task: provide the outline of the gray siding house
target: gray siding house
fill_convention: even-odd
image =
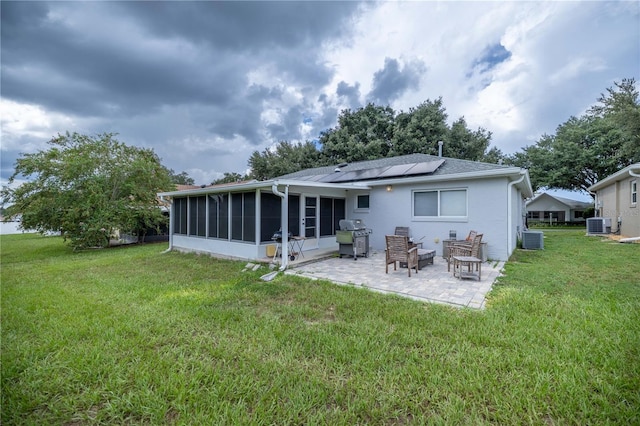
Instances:
[[[266,247],[271,244],[274,232],[281,230],[305,238],[304,251],[339,248],[335,237],[340,219],[362,219],[371,230],[370,244],[373,249],[384,250],[385,234],[393,234],[396,226],[410,226],[412,237],[422,241],[424,249],[434,249],[438,255],[442,255],[442,241],[449,238],[449,231],[456,231],[458,238],[464,238],[471,229],[483,233],[490,259],[507,260],[515,247],[526,220],[525,200],[533,196],[528,171],[514,167],[420,154],[402,156],[308,169],[265,181],[255,181],[160,193],[159,197],[171,202],[170,225],[170,249],[202,252],[245,259],[258,259],[266,257]]]

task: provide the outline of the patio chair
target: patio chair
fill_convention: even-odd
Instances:
[[[453,274],[459,278],[462,278],[462,268],[466,266],[469,274],[473,273],[474,265],[478,280],[481,278],[481,265],[482,261],[479,257],[480,246],[482,241],[483,234],[476,234],[472,243],[471,247],[466,247],[461,245],[453,248],[451,257],[453,261],[454,267]]]
[[[461,248],[471,250],[475,238],[478,234],[475,230],[471,230],[466,238],[463,240],[452,242],[449,246],[449,250],[447,259],[448,267],[449,272],[452,260],[453,253],[455,248]]]
[[[397,262],[403,262],[407,264],[408,276],[411,277],[411,268],[414,268],[416,273],[418,273],[418,248],[415,246],[409,248],[408,237],[401,235],[385,235],[386,244],[385,257],[386,257],[385,264],[385,272],[388,273],[389,265],[393,263],[394,267],[394,270],[397,270]]]
[[[405,236],[409,239],[410,243],[410,245],[413,244],[419,247],[420,248],[422,248],[422,242],[413,242],[410,233],[410,228],[408,227],[399,226],[395,228],[394,236],[395,235],[400,235]]]

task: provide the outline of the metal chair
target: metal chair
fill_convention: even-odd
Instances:
[[[408,237],[401,235],[385,235],[386,244],[385,257],[385,272],[388,274],[389,264],[394,264],[394,270],[397,270],[397,262],[403,262],[407,264],[408,276],[411,277],[411,268],[415,269],[416,275],[418,272],[418,248],[415,246],[409,248]]]

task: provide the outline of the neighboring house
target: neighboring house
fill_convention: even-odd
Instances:
[[[640,204],[638,194],[638,190],[640,179],[640,163],[635,163],[605,178],[588,188],[590,192],[595,193],[596,208],[597,216],[611,219],[612,231],[626,236],[633,237],[640,236]]]
[[[282,230],[283,235],[305,236],[304,250],[338,248],[335,235],[341,219],[362,219],[371,230],[370,245],[375,249],[384,250],[386,234],[392,234],[396,226],[409,226],[413,237],[422,240],[424,248],[436,250],[437,254],[442,255],[442,241],[448,239],[450,230],[456,230],[459,239],[472,230],[483,233],[490,259],[506,260],[512,252],[524,227],[525,213],[525,200],[533,195],[528,172],[521,168],[420,154],[403,156],[309,169],[265,181],[242,182],[159,194],[164,200],[171,200],[170,247],[182,250],[197,251],[248,259],[264,258],[274,232]]]
[[[538,194],[526,203],[527,215],[529,223],[543,222],[550,223],[584,222],[583,213],[588,207],[593,207],[593,203],[578,201],[557,196],[546,193]]]

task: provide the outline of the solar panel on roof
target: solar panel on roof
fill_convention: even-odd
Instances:
[[[325,182],[329,183],[330,182],[334,182],[334,180],[336,177],[335,175],[339,174],[337,173],[330,173],[332,174],[321,175],[319,179],[316,180],[319,182]]]
[[[334,182],[357,181],[378,178],[379,174],[389,167],[380,167],[382,168],[366,169],[349,172],[342,173],[336,174],[338,175]]]
[[[401,176],[405,175],[407,170],[408,170],[416,164],[414,163],[410,164],[405,164],[392,166],[390,167],[386,170],[384,172],[380,173],[378,177],[382,178],[383,177],[392,177]]]
[[[307,180],[312,181],[319,181],[324,177],[328,175],[312,175],[314,176],[309,176]]]
[[[446,161],[443,159],[433,161],[416,163],[403,164],[392,166],[388,166],[344,172],[337,172],[301,177],[299,180],[332,183],[369,180],[379,178],[407,176],[432,173],[440,167]]]
[[[438,160],[429,162],[417,163],[406,172],[405,175],[411,175],[424,174],[433,173],[439,167],[443,164],[445,159]]]
[[[373,169],[361,170],[362,174],[361,178],[364,180],[365,179],[370,179],[377,178],[380,174],[384,172],[391,167],[389,166],[384,166],[386,167],[381,167]]]
[[[345,172],[335,173],[331,182],[344,182],[358,180],[360,179],[356,179],[357,174],[356,170],[351,172]]]

